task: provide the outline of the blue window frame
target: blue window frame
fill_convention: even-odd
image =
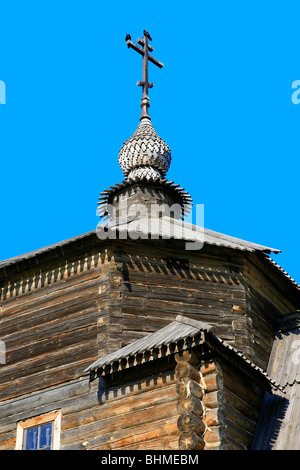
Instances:
[[[38,426],[29,427],[25,429],[24,438],[24,450],[51,450],[52,446],[53,421],[48,423],[44,423]]]

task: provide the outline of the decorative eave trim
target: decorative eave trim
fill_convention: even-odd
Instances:
[[[265,257],[269,262],[272,265],[291,283],[296,289],[300,291],[300,286],[285,270],[277,263],[270,257],[266,255]]]
[[[269,377],[265,371],[254,363],[238,350],[217,336],[210,330],[211,326],[202,323],[199,330],[177,340],[169,341],[151,348],[139,349],[138,352],[130,353],[124,355],[120,354],[117,358],[108,361],[102,365],[88,368],[85,372],[89,371],[91,381],[98,377],[112,374],[152,361],[194,348],[205,343],[209,348],[218,352],[222,355],[227,352],[229,359],[235,358],[250,370],[259,374],[273,388],[282,390],[282,387]],[[196,327],[197,321],[186,319],[186,323]],[[186,318],[180,316],[179,319],[182,323]],[[149,335],[150,337],[155,333]]]
[[[162,179],[140,179],[136,181],[129,181],[125,178],[121,183],[117,183],[113,186],[111,186],[107,189],[103,190],[100,194],[98,205],[98,213],[100,218],[104,217],[103,221],[104,220],[109,220],[111,216],[108,210],[108,204],[111,204],[112,199],[117,193],[134,185],[140,183],[151,186],[156,185],[161,185],[175,194],[175,197],[179,199],[183,211],[182,215],[182,219],[190,213],[193,202],[192,198],[186,190],[178,184],[175,184],[174,181],[169,181],[165,178]]]
[[[176,354],[197,346],[205,342],[205,335],[204,331],[201,331],[195,335],[186,337],[180,340],[166,344],[160,345],[149,350],[142,351],[138,353],[129,355],[116,360],[103,366],[90,370],[90,381],[94,380],[98,377],[109,375],[115,373],[153,361],[158,359]]]
[[[241,360],[243,364],[249,366],[249,369],[258,373],[275,389],[283,390],[283,388],[268,375],[266,371],[265,371],[254,363],[247,357],[237,349],[223,340],[219,337],[212,333],[206,336],[206,344],[210,347],[215,350],[219,350],[218,344],[224,351],[228,350],[226,351],[232,352],[231,357],[235,357]]]

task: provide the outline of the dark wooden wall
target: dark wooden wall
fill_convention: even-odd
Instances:
[[[237,450],[250,449],[261,406],[264,388],[260,381],[246,374],[233,363],[219,355],[209,359],[201,360],[189,361],[189,351],[184,351],[185,357],[172,356],[140,365],[111,376],[100,377],[91,383],[86,376],[68,383],[3,402],[0,407],[0,450],[15,449],[17,422],[53,411],[62,411],[61,443],[61,450],[216,450],[220,449]]]
[[[91,363],[97,356],[99,348],[106,352],[106,342],[101,341],[103,332],[100,316],[101,305],[108,303],[110,278],[110,269],[106,252],[100,254],[92,254],[78,260],[67,260],[62,258],[56,266],[48,266],[41,272],[34,270],[22,273],[22,278],[4,286],[2,290],[0,321],[0,337],[6,344],[6,364],[0,366],[0,399],[5,400],[66,382],[80,376],[85,367]]]
[[[150,450],[171,450],[178,449],[178,442],[179,432],[177,426],[177,405],[176,382],[174,371],[174,365],[163,361],[163,371],[158,360],[155,365],[151,364],[127,371],[116,379],[105,383],[105,387],[99,391],[99,405],[97,413],[93,414],[93,419],[98,419],[98,435],[91,436],[86,445],[86,449],[91,450]]]
[[[206,247],[199,252],[185,251],[182,243],[175,241],[114,242],[106,245],[94,236],[84,243],[48,253],[36,262],[29,262],[8,268],[2,275],[0,323],[0,339],[6,343],[6,364],[0,364],[0,418],[2,422],[0,434],[8,436],[6,442],[13,442],[13,424],[7,424],[8,417],[2,414],[9,402],[10,415],[16,419],[19,415],[15,408],[24,397],[39,392],[41,397],[60,387],[66,387],[82,377],[83,370],[96,359],[168,324],[179,314],[207,322],[215,326],[215,333],[251,358],[253,362],[266,369],[278,318],[283,313],[291,310],[296,304],[292,296],[286,298],[279,279],[262,269],[261,264],[248,259],[248,255],[219,247]],[[70,414],[78,412],[75,398],[68,397]],[[40,410],[33,407],[22,411],[22,415],[28,418]],[[173,392],[172,380],[168,378],[168,389],[162,390],[170,399]],[[76,424],[74,424],[74,441],[68,439],[64,445],[76,445]],[[143,401],[150,390],[146,387],[139,397]],[[26,401],[22,403],[32,407],[34,402]]]
[[[243,271],[247,308],[247,318],[249,334],[250,354],[251,359],[260,367],[266,370],[270,352],[273,344],[274,337],[274,332],[278,330],[281,318],[286,314],[293,312],[299,309],[300,303],[300,291],[294,287],[292,283],[276,269],[271,269],[270,263],[264,260],[262,256],[255,256],[252,254],[245,259]]]
[[[177,242],[150,242],[136,244],[128,242],[126,246],[116,243],[113,248],[113,258],[119,271],[120,293],[119,302],[115,301],[115,307],[119,306],[120,325],[120,340],[123,346],[144,334],[154,331],[173,320],[175,315],[182,314],[214,325],[216,334],[241,351],[260,367],[266,369],[275,333],[278,326],[278,318],[283,314],[292,311],[299,306],[299,296],[290,293],[286,299],[284,283],[269,270],[262,271],[261,264],[254,264],[249,254],[218,247],[205,247],[197,252],[184,250],[184,245]]]
[[[128,450],[151,449],[178,449],[178,442],[179,432],[177,426],[177,400],[174,371],[174,366],[169,370],[165,365],[161,371],[159,364],[155,370],[151,368],[140,376],[140,372],[136,370],[119,378],[104,383],[102,379],[89,383],[88,377],[33,394],[17,398],[13,402],[8,401],[0,406],[0,450],[15,449],[17,422],[55,410],[61,410],[62,414],[61,445],[61,450],[91,450],[124,449]]]
[[[82,373],[85,367],[99,356],[117,349],[148,333],[155,331],[173,320],[178,313],[215,325],[216,334],[236,347],[260,366],[266,369],[279,315],[296,307],[291,299],[286,299],[276,284],[238,252],[212,247],[196,252],[184,250],[182,244],[156,241],[140,243],[116,242],[110,247],[97,252],[102,246],[97,237],[87,252],[79,252],[46,260],[38,269],[32,268],[19,272],[4,280],[1,294],[0,337],[6,344],[6,365],[0,365],[0,399],[6,399],[34,390],[38,387],[47,387],[73,379]]]
[[[128,245],[127,250],[118,250],[118,246],[115,247],[115,260],[123,274],[122,291],[120,305],[122,312],[123,331],[122,336],[124,343],[132,342],[132,337],[136,337],[156,330],[174,319],[175,315],[180,314],[190,316],[207,322],[216,325],[217,331],[225,340],[234,341],[235,334],[235,326],[232,322],[245,313],[245,295],[242,274],[242,263],[241,259],[230,260],[221,258],[216,255],[184,251],[183,247],[167,243],[161,244],[150,242],[137,245]]]
[[[219,357],[203,363],[200,369],[205,385],[206,391],[203,401],[206,411],[204,420],[207,426],[204,438],[206,442],[206,449],[235,450],[250,450],[263,400],[264,393],[266,389],[262,382],[256,378],[250,376],[233,366],[228,360]]]

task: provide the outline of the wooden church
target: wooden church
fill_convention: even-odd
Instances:
[[[191,207],[192,201],[186,190],[165,177],[172,159],[169,147],[156,133],[149,117],[148,60],[161,68],[161,63],[151,55],[150,35],[145,31],[135,45],[127,35],[126,44],[143,56],[142,107],[140,122],[135,132],[122,146],[118,156],[125,180],[101,193],[99,204],[100,223],[96,230],[36,251],[0,262],[0,450],[160,450],[209,450],[300,449],[300,340],[300,286],[268,256],[280,251],[189,224],[183,220]]]

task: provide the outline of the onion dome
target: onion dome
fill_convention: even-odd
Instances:
[[[125,177],[128,181],[151,180],[159,180],[163,179],[170,166],[171,160],[171,152],[169,147],[157,134],[150,120],[151,119],[143,119],[132,136],[124,143],[120,150],[118,160]]]

